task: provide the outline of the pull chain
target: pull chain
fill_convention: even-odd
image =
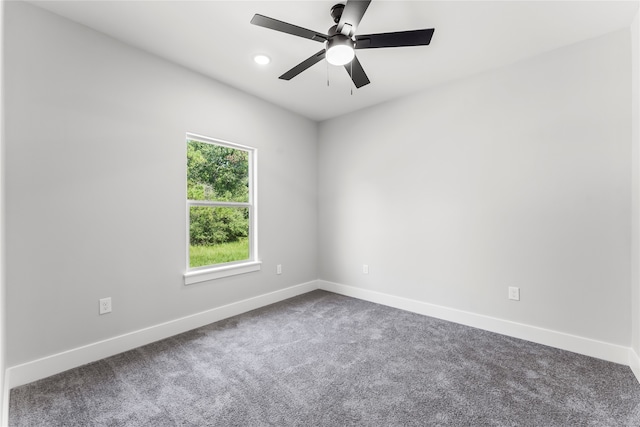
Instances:
[[[325,60],[326,65],[327,77],[327,84],[328,88],[330,86],[329,81],[329,69],[328,65],[329,65],[328,61]]]

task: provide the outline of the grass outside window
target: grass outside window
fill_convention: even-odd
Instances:
[[[249,242],[247,237],[238,241],[229,243],[224,243],[206,246],[202,245],[190,245],[190,267],[195,268],[210,265],[237,261],[249,258]]]

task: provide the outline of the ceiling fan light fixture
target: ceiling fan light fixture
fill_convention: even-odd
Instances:
[[[355,56],[354,43],[352,39],[342,34],[335,34],[326,43],[326,58],[329,63],[333,65],[340,66],[347,64],[353,60]]]

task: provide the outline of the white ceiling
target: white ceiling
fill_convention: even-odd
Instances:
[[[344,68],[329,66],[323,60],[290,81],[279,80],[278,76],[321,49],[320,43],[252,25],[248,22],[257,13],[323,33],[333,24],[329,15],[330,7],[339,0],[316,1],[60,1],[46,0],[32,3],[130,44],[315,120],[323,120],[373,105],[449,81],[515,62],[535,55],[623,28],[629,28],[638,9],[638,1],[395,1],[373,0],[356,33],[365,34],[427,28],[436,28],[431,45],[422,47],[358,50],[358,57],[371,81],[370,85],[351,91],[351,82]],[[251,60],[256,53],[265,53],[273,59],[268,66],[259,66]]]

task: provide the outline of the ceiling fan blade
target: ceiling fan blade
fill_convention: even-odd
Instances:
[[[259,26],[285,33],[309,39],[320,42],[324,42],[329,38],[326,35],[301,27],[281,21],[258,14],[255,14],[249,23]]]
[[[285,80],[291,80],[291,79],[312,66],[318,62],[325,58],[325,49],[323,49],[294,67],[278,78]]]
[[[345,6],[340,19],[337,25],[337,31],[351,37],[355,33],[358,25],[372,0],[348,0]],[[343,32],[345,25],[349,26],[347,33]]]
[[[370,83],[370,81],[367,76],[364,70],[356,56],[352,61],[344,66],[347,71],[351,77],[356,87],[359,88],[366,85]]]
[[[359,49],[380,48],[393,47],[414,46],[429,45],[435,29],[423,29],[421,30],[403,31],[399,32],[385,33],[364,35],[356,36],[356,41],[355,48]]]

